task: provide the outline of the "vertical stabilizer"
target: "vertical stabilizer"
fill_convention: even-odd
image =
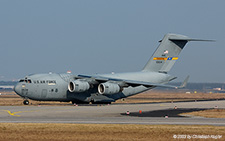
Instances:
[[[159,41],[161,42],[159,46],[154,53],[148,62],[145,66],[143,70],[143,71],[147,71],[158,72],[167,73],[172,67],[178,58],[178,56],[188,41],[194,40],[187,37],[187,36],[175,34],[166,34],[163,39],[163,40]]]

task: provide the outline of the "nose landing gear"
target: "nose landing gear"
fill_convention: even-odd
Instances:
[[[24,100],[23,103],[25,105],[29,105],[29,101],[28,100]]]

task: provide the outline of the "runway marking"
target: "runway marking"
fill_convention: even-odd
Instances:
[[[24,111],[10,112],[12,111],[6,110],[1,110],[7,112],[9,115],[17,117],[21,117],[21,115],[16,115],[16,114],[28,112],[35,112],[48,110],[50,109],[38,109],[38,110]],[[74,109],[72,108],[54,108],[52,109],[50,110],[66,109]]]
[[[27,112],[35,112],[35,110],[31,111],[22,111],[12,112],[8,110],[1,110],[7,112],[9,115],[17,117],[20,117],[22,115],[15,115],[15,114]],[[38,111],[37,109],[36,111]]]
[[[22,111],[14,112],[12,113],[11,111],[7,110],[2,110],[8,112],[9,115],[13,116],[20,117],[20,115],[16,115],[14,114],[22,113]]]

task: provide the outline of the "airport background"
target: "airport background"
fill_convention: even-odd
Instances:
[[[224,91],[225,79],[224,75],[225,65],[225,20],[224,16],[225,10],[225,0],[214,1],[210,0],[191,0],[187,1],[173,0],[168,1],[162,0],[125,0],[121,1],[113,0],[88,0],[82,1],[68,0],[64,1],[58,0],[39,1],[21,0],[12,0],[10,1],[0,1],[0,62],[1,66],[0,73],[0,140],[94,140],[169,140],[173,140],[180,135],[189,135],[194,138],[194,135],[213,136],[225,138],[225,111],[224,103],[225,95]],[[213,39],[217,42],[190,42],[181,53],[170,74],[179,78],[170,84],[178,85],[190,74],[190,80],[186,88],[179,90],[158,88],[126,99],[119,100],[111,105],[73,105],[69,103],[31,101],[32,105],[23,106],[23,100],[12,91],[13,85],[20,79],[30,74],[39,73],[63,73],[71,70],[73,74],[88,74],[137,71],[141,70],[152,54],[166,33],[176,33],[186,35],[192,38],[207,39]],[[170,112],[182,109],[192,110],[207,109],[198,113],[188,113],[187,117],[170,117]],[[127,111],[132,114],[133,112],[140,116],[140,109],[144,115],[148,112],[156,112],[161,114],[156,117],[131,117],[126,115]],[[210,114],[213,118],[204,117]],[[199,115],[202,112],[206,114]]]
[[[23,1],[1,1],[0,4],[0,46],[1,50],[0,61],[1,66],[0,73],[0,81],[8,81],[21,79],[27,75],[37,73],[50,73],[48,72],[62,73],[70,70],[75,74],[87,74],[138,71],[142,69],[158,45],[158,41],[161,40],[166,33],[174,33],[186,35],[191,38],[210,39],[216,40],[216,42],[190,42],[181,53],[178,60],[172,69],[170,74],[178,77],[177,82],[183,81],[186,76],[190,74],[190,82],[194,82],[221,83],[225,82],[224,73],[225,67],[224,63],[225,57],[224,53],[225,51],[225,25],[224,10],[225,0],[219,0],[215,1],[207,0],[192,0],[186,1],[174,0],[170,1],[156,0],[151,1],[145,0],[140,1],[130,0],[117,1],[103,0],[91,1],[93,0],[79,1],[70,0],[64,1],[57,0],[37,1],[21,0]]]

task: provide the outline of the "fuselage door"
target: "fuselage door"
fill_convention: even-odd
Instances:
[[[41,98],[46,98],[47,94],[47,89],[43,89],[41,94]]]
[[[21,91],[22,96],[27,97],[28,95],[28,89],[24,88],[22,88]]]

